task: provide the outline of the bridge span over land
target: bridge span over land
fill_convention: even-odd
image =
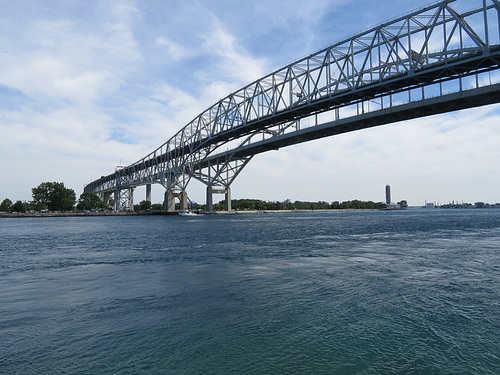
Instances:
[[[161,146],[140,160],[88,184],[84,190],[98,194],[105,200],[113,200],[115,210],[132,209],[133,188],[146,184],[146,199],[150,200],[152,183],[162,184],[166,188],[164,206],[167,211],[175,211],[175,199],[180,199],[181,209],[187,209],[187,187],[192,178],[196,179],[207,185],[207,210],[213,211],[213,193],[225,193],[226,209],[231,210],[230,185],[255,154],[320,138],[405,120],[500,102],[500,84],[495,80],[500,76],[493,71],[500,69],[500,0],[472,0],[467,2],[475,8],[459,14],[453,7],[454,0],[445,0],[377,26],[311,54],[263,77],[220,100],[191,121]]]

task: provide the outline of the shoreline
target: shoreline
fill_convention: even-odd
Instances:
[[[385,211],[378,209],[315,209],[317,210],[311,209],[296,209],[292,210],[244,210],[222,211],[218,211],[211,214],[227,215],[238,214],[258,214],[279,213],[300,213],[323,212],[354,212],[377,211]]]
[[[54,217],[73,217],[112,216],[132,216],[155,215],[176,215],[178,212],[171,213],[167,213],[162,211],[136,212],[121,212],[106,211],[102,212],[47,212],[42,213],[38,212],[30,213],[1,213],[0,218],[31,218]]]
[[[104,211],[106,212],[47,212],[42,213],[38,212],[30,213],[0,213],[0,218],[34,218],[57,217],[97,217],[108,216],[149,216],[153,215],[164,216],[173,216],[178,215],[178,211],[173,212],[157,211],[148,211],[144,212],[140,211],[122,212]],[[295,210],[243,210],[221,211],[212,212],[198,211],[197,214],[202,215],[229,215],[252,214],[263,214],[286,213],[301,213],[324,212],[352,212],[375,211],[384,211],[377,209],[319,209],[315,210],[311,209]]]

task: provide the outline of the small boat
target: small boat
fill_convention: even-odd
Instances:
[[[179,212],[179,216],[195,216],[198,214],[192,211],[186,210],[188,211],[181,211]]]

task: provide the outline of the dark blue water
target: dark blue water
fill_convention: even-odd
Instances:
[[[499,374],[500,363],[500,210],[410,210],[402,212],[307,213],[179,217],[120,217],[0,219],[0,374]]]

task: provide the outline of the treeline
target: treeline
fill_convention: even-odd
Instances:
[[[77,201],[75,191],[65,187],[64,183],[56,182],[44,182],[32,189],[32,201],[17,201],[13,203],[10,199],[6,198],[0,203],[0,212],[19,212],[40,211],[38,212],[49,211],[58,212],[71,211],[75,209],[82,210],[86,210],[103,209],[107,208],[107,204],[100,199],[96,194],[86,192],[82,193]]]
[[[253,210],[257,211],[262,210],[310,210],[333,209],[385,209],[387,204],[379,202],[354,200],[341,202],[337,201],[330,203],[323,201],[314,202],[304,201],[298,201],[292,202],[287,200],[283,202],[271,202],[254,199],[240,199],[236,200],[231,200],[231,206],[233,210]],[[217,210],[224,210],[224,201],[221,201],[213,207]]]
[[[62,212],[77,210],[83,211],[92,210],[100,210],[109,209],[107,203],[102,201],[96,194],[85,192],[81,194],[77,201],[75,191],[65,187],[63,182],[44,182],[36,187],[32,188],[32,201],[17,201],[13,203],[10,199],[6,198],[0,204],[0,212],[27,212],[34,211],[41,212],[45,211]],[[298,201],[292,202],[289,200],[282,202],[272,202],[255,199],[237,199],[231,201],[231,206],[233,210],[311,210],[334,209],[385,209],[387,204],[379,202],[354,200],[341,202],[337,201],[330,203],[323,201],[314,202],[304,201]],[[143,201],[134,206],[134,211],[163,210],[163,204],[153,204],[147,201]],[[224,201],[220,201],[219,203],[214,205],[214,209],[220,211],[224,210]],[[197,204],[193,208],[201,210],[205,210],[205,205]],[[175,208],[179,208],[178,202]]]
[[[347,201],[339,203],[338,201],[333,202],[331,208],[334,209],[384,209],[388,206],[384,203],[380,202],[367,201],[353,200],[351,201]]]

